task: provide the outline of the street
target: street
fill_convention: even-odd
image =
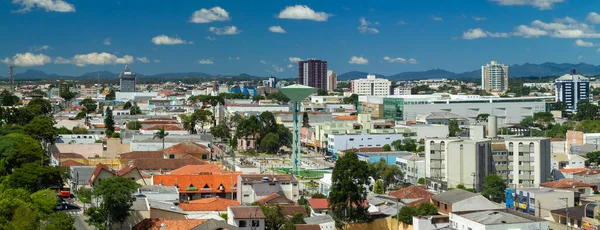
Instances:
[[[64,200],[64,204],[63,202],[65,208],[60,210],[69,214],[73,217],[75,221],[74,225],[76,229],[81,230],[94,230],[95,228],[91,226],[88,225],[85,221],[86,218],[81,207],[80,208],[81,203],[74,199],[70,199],[72,200]]]

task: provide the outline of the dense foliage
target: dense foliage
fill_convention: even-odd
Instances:
[[[332,173],[332,185],[330,189],[328,200],[334,218],[339,225],[344,222],[357,222],[361,223],[370,221],[368,214],[368,207],[364,202],[367,198],[367,187],[370,186],[369,173],[367,163],[359,160],[356,153],[349,152],[338,159]]]

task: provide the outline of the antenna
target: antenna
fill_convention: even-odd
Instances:
[[[10,89],[11,93],[14,93],[16,86],[15,88],[14,82],[13,69],[15,66],[11,64],[9,64],[9,68],[10,70],[9,74],[10,78],[9,81]]]

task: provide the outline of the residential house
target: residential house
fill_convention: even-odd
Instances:
[[[165,131],[171,135],[183,135],[188,134],[188,131],[181,127],[176,125],[166,124],[162,124],[158,125],[155,125],[144,128],[142,128],[138,131],[142,134],[154,134],[160,130],[160,129],[164,129]]]
[[[233,225],[227,224],[226,221],[227,220],[223,221],[212,219],[208,219],[207,221],[191,229],[192,230],[237,230],[241,229]]]
[[[330,173],[325,173],[321,179],[319,179],[319,193],[323,194],[327,196],[328,196],[332,183],[331,178],[332,178],[332,174]]]
[[[566,169],[577,168],[585,168],[585,161],[588,159],[584,157],[576,154],[552,154],[552,158],[551,161],[552,165],[552,169],[555,170],[566,168]]]
[[[496,209],[494,210],[458,211],[460,212],[454,211],[450,213],[450,227],[453,229],[465,230],[472,229],[532,229],[532,225],[536,229],[550,229],[550,225],[549,221],[544,219],[509,209]]]
[[[600,184],[600,170],[596,169],[585,169],[587,170],[583,171],[572,174],[574,180],[583,182],[591,184],[599,188]]]
[[[210,197],[212,198],[207,198],[195,200],[185,201],[180,204],[180,208],[188,214],[190,219],[194,218],[196,216],[201,216],[209,214],[221,215],[227,213],[227,208],[231,206],[234,207],[240,206],[240,204],[235,200],[228,199],[215,197]]]
[[[280,194],[281,192],[279,193],[273,193],[269,195],[255,201],[254,203],[256,203],[262,205],[271,205],[275,204],[280,205],[294,205],[296,202],[285,197],[287,196]]]
[[[174,175],[195,175],[208,173],[215,174],[223,174],[232,173],[232,172],[218,165],[214,164],[204,164],[202,165],[187,165],[171,171],[167,174]]]
[[[494,209],[500,208],[500,206],[490,201],[483,196],[475,193],[470,192],[460,189],[454,189],[449,191],[434,195],[431,198],[432,203],[437,207],[439,213],[444,215],[448,215],[452,212],[468,211],[472,211]]]
[[[173,186],[151,185],[143,185],[142,187],[138,189],[138,193],[144,195],[148,200],[161,201],[159,202],[172,201],[179,201],[178,187]]]
[[[396,163],[402,172],[404,177],[404,182],[409,183],[414,185],[418,184],[418,180],[421,178],[425,178],[425,162],[424,153],[422,157],[420,154],[412,154],[410,155],[396,158]]]
[[[506,194],[506,199],[505,203],[511,208],[515,208],[519,211],[523,212],[543,218],[550,217],[550,211],[556,209],[575,206],[573,205],[579,202],[579,198],[574,191],[540,187],[542,188],[521,188],[517,190],[507,189]]]
[[[95,169],[93,173],[89,179],[89,186],[93,187],[97,186],[101,181],[101,180],[116,176],[130,179],[141,185],[145,185],[146,183],[137,167],[133,166],[134,167],[126,167],[119,170],[114,170],[103,164],[98,164]]]
[[[450,228],[448,227],[450,223],[449,218],[449,216],[445,215],[436,215],[432,216],[413,216],[412,219],[412,229],[417,230],[443,229],[454,230],[454,228]]]
[[[386,195],[371,193],[373,194],[369,194],[367,199],[369,207],[369,213],[374,213],[380,215],[392,216],[396,216],[401,207],[406,206],[395,197]]]
[[[587,183],[565,178],[566,179],[555,180],[557,181],[551,181],[540,184],[541,187],[552,188],[557,189],[568,190],[579,193],[580,195],[587,196],[593,195],[593,192],[597,190],[598,188],[597,186]]]
[[[130,208],[129,215],[122,224],[121,222],[121,227],[128,226],[128,227],[136,225],[138,223],[142,222],[143,220],[151,217],[150,212],[150,207],[147,199],[142,197],[137,197],[133,202],[131,207]]]
[[[237,178],[237,185],[240,185],[240,189],[237,192],[237,199],[240,204],[251,204],[274,193],[278,194],[292,201],[297,201],[299,197],[298,181],[294,175],[279,175],[257,174],[248,174],[246,175],[239,175]]]
[[[311,216],[319,216],[328,215],[331,211],[327,198],[310,198],[312,199],[308,199],[308,203],[311,209],[310,217]]]
[[[96,169],[96,166],[71,166],[69,170],[69,175],[71,176],[67,180],[69,184],[72,188],[77,189],[77,190],[82,187],[89,187],[89,180],[93,174]]]
[[[335,230],[335,220],[329,215],[323,215],[321,216],[313,216],[304,218],[304,222],[308,225],[318,225],[320,230]]]
[[[563,178],[573,179],[575,174],[586,172],[589,170],[586,168],[562,168],[553,171],[554,175],[554,180],[565,179]]]
[[[256,206],[241,206],[239,207],[228,207],[228,218],[227,223],[235,226],[243,230],[265,230],[265,216],[261,211],[260,207]]]
[[[178,205],[179,201],[172,202],[152,200],[148,199],[148,203],[150,208],[150,218],[169,218],[175,220],[179,220],[194,219],[192,218],[188,218],[188,213],[182,210]]]
[[[178,188],[179,196],[179,201],[189,201],[199,199],[215,197],[230,199],[235,199],[238,194],[237,189],[238,184],[235,178],[239,175],[235,173],[231,174],[217,174],[205,173],[207,174],[191,175],[152,175],[152,182],[154,185],[175,186]]]
[[[581,206],[577,206],[565,208],[561,208],[554,210],[550,211],[553,222],[570,227],[571,228],[579,229],[583,228],[583,219],[585,214],[585,210],[586,206],[582,204]]]
[[[427,190],[425,186],[413,186],[415,185],[403,188],[399,190],[389,192],[388,195],[399,199],[401,203],[411,206],[418,206],[423,203],[430,203],[431,196],[434,194]]]

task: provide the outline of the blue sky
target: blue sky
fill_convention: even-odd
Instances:
[[[232,1],[96,0],[9,0],[0,2],[0,59],[4,64],[15,63],[17,73],[31,68],[64,75],[77,75],[98,70],[121,71],[125,63],[129,63],[133,71],[146,74],[195,71],[216,74],[233,74],[246,73],[262,76],[297,77],[297,65],[289,60],[316,58],[328,61],[330,69],[342,73],[353,70],[386,74],[440,68],[457,72],[474,70],[493,59],[506,64],[558,62],[597,64],[600,60],[600,15],[593,10],[600,12],[600,0],[456,0],[316,1]]]

